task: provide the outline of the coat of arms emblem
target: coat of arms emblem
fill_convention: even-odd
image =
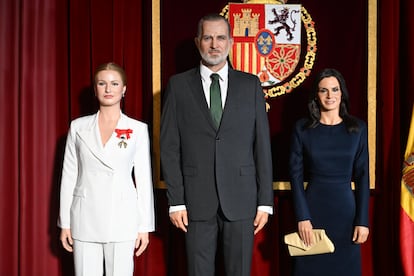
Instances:
[[[316,33],[312,19],[304,7],[298,4],[286,4],[287,1],[251,0],[244,3],[229,3],[223,10],[222,14],[226,16],[232,28],[232,34],[234,41],[233,47],[229,56],[232,65],[235,69],[251,73],[258,76],[267,97],[276,97],[290,92],[302,83],[310,73],[316,57]],[[302,33],[303,29],[307,38],[307,47],[302,47]]]

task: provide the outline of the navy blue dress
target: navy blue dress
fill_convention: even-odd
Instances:
[[[318,276],[361,275],[361,259],[360,246],[351,242],[355,225],[368,226],[369,176],[367,136],[367,127],[363,121],[358,120],[359,128],[358,132],[349,133],[343,122],[336,125],[326,125],[320,124],[315,128],[304,128],[305,119],[298,121],[293,132],[290,157],[290,171],[293,199],[297,221],[310,220],[314,228],[323,228],[335,246],[335,252],[331,254],[323,254],[310,256],[294,257],[294,275]],[[309,182],[305,192],[303,186],[304,180]],[[355,191],[352,190],[351,181],[355,182]]]

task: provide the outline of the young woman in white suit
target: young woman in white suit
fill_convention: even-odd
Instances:
[[[154,231],[154,207],[149,138],[147,125],[128,117],[121,112],[121,101],[125,94],[127,81],[124,70],[118,64],[108,63],[98,67],[94,76],[94,91],[99,103],[99,110],[96,114],[82,117],[72,121],[67,138],[61,182],[59,225],[61,229],[61,241],[64,248],[74,254],[75,274],[89,276],[97,275],[102,276],[105,268],[105,276],[133,276],[134,252],[136,256],[141,255],[149,243],[149,232]]]

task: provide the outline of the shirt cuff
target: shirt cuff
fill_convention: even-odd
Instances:
[[[184,205],[177,205],[175,206],[170,206],[169,209],[169,213],[175,212],[178,211],[186,210],[186,206]]]
[[[273,207],[271,206],[258,206],[257,210],[265,212],[271,215],[273,215]]]

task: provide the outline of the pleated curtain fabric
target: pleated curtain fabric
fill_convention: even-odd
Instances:
[[[220,76],[218,74],[214,73],[210,75],[210,76],[212,80],[210,87],[210,111],[214,122],[216,126],[216,128],[218,128],[220,124],[222,113],[222,107],[221,94],[219,80]]]

